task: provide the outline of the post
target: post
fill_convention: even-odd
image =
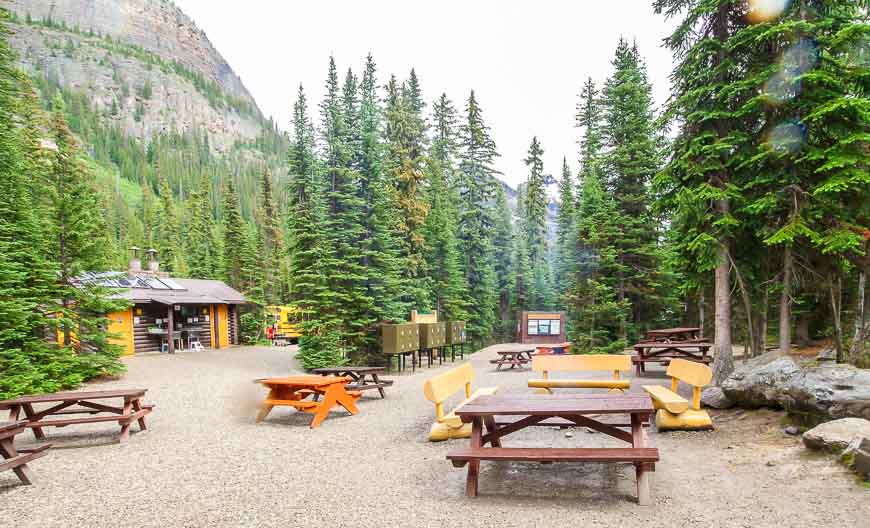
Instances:
[[[170,305],[168,310],[167,325],[167,331],[168,347],[170,355],[175,353],[174,332],[174,306]]]

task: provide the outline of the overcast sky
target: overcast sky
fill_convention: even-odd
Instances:
[[[360,75],[366,54],[373,53],[383,85],[392,73],[403,80],[414,66],[431,110],[431,101],[444,92],[462,109],[471,89],[475,90],[501,156],[497,165],[512,186],[526,179],[524,158],[532,137],[537,134],[545,151],[545,171],[558,176],[563,155],[576,172],[578,131],[573,124],[581,84],[589,75],[600,85],[610,73],[614,50],[620,36],[636,41],[647,63],[657,105],[663,104],[667,97],[673,57],[660,44],[673,24],[652,13],[651,0],[561,1],[554,0],[522,1],[441,0],[425,2],[404,0],[294,1],[247,0],[243,2],[216,2],[212,0],[174,0],[195,21],[244,82],[263,111],[274,118],[282,128],[290,129],[290,113],[297,86],[302,82],[314,110],[322,96],[329,55],[333,54],[342,73],[350,66]]]

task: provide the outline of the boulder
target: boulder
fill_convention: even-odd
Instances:
[[[870,478],[870,438],[862,438],[853,452],[853,469],[858,473],[862,475],[866,478]]]
[[[802,438],[805,445],[812,449],[826,450],[835,453],[844,453],[857,439],[870,438],[870,420],[859,418],[843,418],[821,424],[805,432]]]
[[[734,402],[728,398],[721,387],[711,386],[706,388],[702,391],[701,400],[702,404],[707,407],[711,407],[717,409],[726,409],[734,405]]]
[[[812,362],[802,367],[792,358],[775,351],[750,360],[736,369],[720,386],[725,396],[739,406],[748,407],[770,406],[783,408],[794,415],[803,416],[806,424],[813,424],[839,418],[852,417],[870,419],[870,370],[857,368],[850,365],[825,362],[821,363]]]

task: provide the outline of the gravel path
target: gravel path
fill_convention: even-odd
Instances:
[[[118,445],[116,428],[105,423],[47,430],[56,447],[31,465],[36,485],[19,486],[13,472],[0,472],[0,519],[9,527],[93,527],[414,526],[538,526],[586,524],[613,526],[683,526],[695,524],[707,527],[824,526],[865,526],[870,514],[870,491],[829,457],[806,454],[798,439],[783,435],[780,413],[730,411],[716,416],[716,432],[649,434],[662,455],[652,482],[653,507],[637,506],[632,466],[555,464],[543,465],[483,463],[478,499],[464,498],[465,469],[456,469],[443,457],[451,445],[464,445],[465,439],[435,444],[425,441],[435,410],[422,396],[422,380],[450,366],[391,376],[397,381],[383,401],[371,390],[362,398],[358,417],[335,411],[318,430],[308,430],[309,416],[276,407],[265,423],[254,424],[255,409],[264,392],[250,380],[297,371],[289,348],[238,348],[229,350],[143,356],[128,360],[129,372],[123,380],[91,384],[86,388],[148,387],[147,402],[157,404],[146,433],[134,432],[128,444]],[[618,444],[603,435],[576,430],[571,438],[558,429],[537,428],[509,436],[509,445],[592,446]],[[494,371],[488,360],[495,356],[492,347],[471,357],[478,374],[477,386],[499,385],[502,392],[524,392],[528,371]]]

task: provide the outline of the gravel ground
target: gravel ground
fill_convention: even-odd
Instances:
[[[141,527],[366,526],[523,526],[584,523],[615,526],[683,526],[695,524],[714,527],[819,526],[839,527],[866,526],[870,513],[870,491],[830,457],[806,454],[798,439],[784,435],[780,413],[731,411],[715,415],[717,428],[714,432],[649,434],[662,455],[652,481],[653,507],[636,505],[633,467],[627,465],[482,463],[479,498],[464,497],[465,469],[454,469],[444,457],[449,448],[467,440],[431,443],[426,438],[435,410],[422,396],[422,380],[450,366],[391,376],[397,381],[383,401],[371,390],[360,400],[358,417],[336,410],[316,431],[307,428],[311,416],[276,407],[265,423],[254,424],[256,406],[264,391],[250,380],[298,371],[289,348],[238,348],[227,350],[136,357],[128,360],[129,372],[123,380],[91,384],[86,388],[148,387],[147,402],[157,404],[146,433],[134,432],[126,446],[117,444],[117,428],[103,423],[48,430],[54,449],[31,465],[36,484],[20,487],[12,471],[0,473],[0,519],[9,527]],[[577,428],[569,438],[563,429],[533,428],[508,437],[508,445],[598,446],[619,444],[603,435]],[[471,356],[481,386],[499,385],[502,392],[524,392],[529,371],[494,371],[488,361],[495,356],[492,347]],[[648,373],[649,381],[665,381],[661,371]]]

